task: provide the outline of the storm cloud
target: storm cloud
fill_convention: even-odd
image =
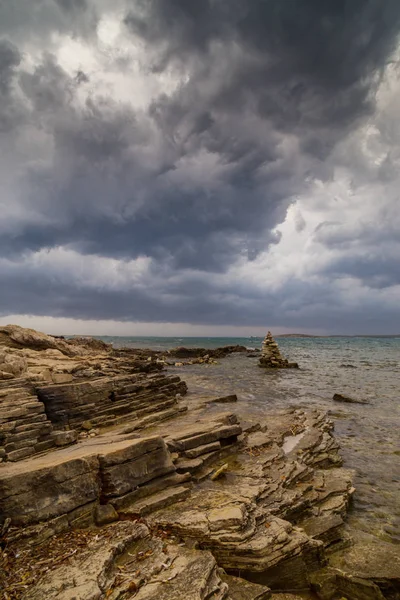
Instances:
[[[400,6],[397,0],[287,0],[145,0],[40,0],[34,4],[17,0],[0,8],[0,283],[0,315],[30,314],[85,319],[282,327],[391,333],[400,314],[398,178],[400,139],[398,97]]]

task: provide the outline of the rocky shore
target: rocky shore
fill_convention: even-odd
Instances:
[[[297,594],[313,593],[323,600],[346,598],[353,600],[397,599],[400,592],[400,561],[392,546],[356,536],[346,528],[346,515],[354,492],[352,472],[343,468],[338,445],[333,435],[333,422],[321,411],[295,407],[266,413],[264,419],[255,421],[235,402],[235,412],[227,409],[237,396],[198,398],[167,365],[177,358],[207,362],[244,349],[234,347],[216,352],[182,349],[165,354],[142,350],[117,350],[97,340],[59,339],[15,326],[0,327],[0,599],[94,600],[103,599],[176,600],[264,600],[272,596],[279,600],[295,600]]]

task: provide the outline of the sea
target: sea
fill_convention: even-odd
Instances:
[[[335,435],[340,444],[345,467],[354,470],[356,491],[348,520],[349,526],[371,534],[386,542],[400,545],[400,337],[319,337],[313,338],[277,337],[276,341],[285,357],[299,363],[300,369],[278,370],[265,370],[258,367],[256,358],[251,358],[244,354],[232,354],[215,365],[186,365],[182,367],[170,367],[171,371],[180,375],[188,384],[190,393],[222,395],[236,393],[239,400],[251,414],[267,419],[269,410],[296,405],[319,408],[327,411],[335,424]],[[237,344],[252,348],[261,348],[262,338],[118,337],[101,337],[116,347],[132,347],[164,350],[178,346],[210,348]],[[348,404],[332,401],[335,392],[367,402],[367,404]]]

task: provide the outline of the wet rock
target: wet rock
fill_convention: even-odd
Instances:
[[[214,472],[211,476],[211,480],[214,481],[216,480],[227,472],[229,468],[229,464],[225,463]]]
[[[232,345],[219,348],[210,349],[200,348],[192,348],[180,347],[173,349],[169,350],[168,354],[176,358],[191,358],[189,359],[203,358],[207,357],[208,359],[223,358],[232,353],[247,352],[247,348],[243,346],[237,345]]]
[[[398,598],[400,594],[400,559],[397,546],[380,541],[371,536],[358,534],[353,545],[339,553],[333,554],[330,560],[330,567],[335,570],[337,588],[343,596],[359,600],[380,599],[384,597],[393,598]]]
[[[333,400],[337,402],[349,403],[356,404],[369,404],[369,402],[361,399],[355,399],[341,394],[335,393],[333,396]]]
[[[211,403],[233,403],[237,402],[238,399],[236,394],[232,394],[230,395],[214,399],[209,402]]]

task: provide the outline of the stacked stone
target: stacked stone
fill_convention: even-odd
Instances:
[[[291,363],[281,355],[278,345],[272,336],[271,332],[269,330],[262,344],[261,356],[259,362],[259,366],[265,368],[298,368],[298,363]]]

